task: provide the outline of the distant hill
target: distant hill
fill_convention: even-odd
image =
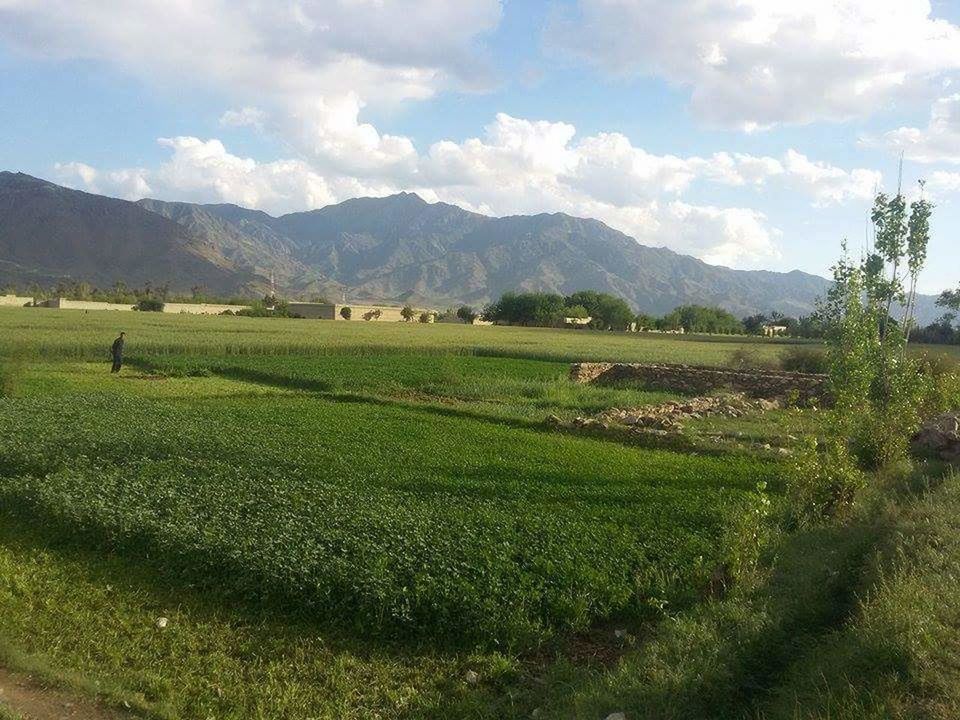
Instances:
[[[480,306],[509,290],[536,290],[566,293],[589,288],[622,296],[638,310],[659,315],[685,303],[719,305],[740,316],[774,309],[789,315],[807,314],[830,284],[825,278],[800,272],[741,271],[712,265],[664,248],[648,247],[596,220],[576,218],[562,213],[492,218],[443,203],[428,203],[415,194],[403,193],[383,198],[359,198],[316,210],[277,216],[228,204],[199,205],[146,199],[133,203],[72,190],[22,174],[4,172],[0,174],[0,282],[24,282],[41,278],[73,278],[106,286],[119,279],[136,284],[148,280],[182,290],[201,285],[215,292],[255,294],[268,288],[271,275],[280,289],[295,295],[325,294],[336,299],[345,291],[350,299],[404,302],[439,307],[468,303]],[[929,322],[936,314],[933,298],[925,297],[920,301],[920,320]]]

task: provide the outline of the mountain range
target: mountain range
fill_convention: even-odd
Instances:
[[[0,285],[51,285],[61,281],[84,281],[106,288],[121,280],[130,285],[167,283],[175,291],[201,287],[218,294],[261,295],[274,283],[284,295],[413,304],[441,308],[465,303],[480,306],[509,290],[569,293],[587,288],[622,296],[637,310],[659,315],[687,302],[724,307],[739,316],[774,310],[793,316],[809,313],[829,285],[828,279],[801,272],[746,271],[711,265],[665,248],[648,247],[597,220],[579,218],[560,213],[495,218],[443,203],[428,203],[412,192],[380,198],[358,198],[315,210],[277,216],[229,204],[196,204],[148,199],[132,202],[79,191],[20,173],[0,172]],[[919,304],[918,318],[925,323],[937,315],[933,297],[922,297]]]

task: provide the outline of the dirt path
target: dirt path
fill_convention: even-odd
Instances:
[[[46,687],[28,674],[14,673],[0,667],[0,707],[11,710],[26,720],[132,720],[133,716],[105,708],[96,701],[86,697],[78,696],[72,691]]]

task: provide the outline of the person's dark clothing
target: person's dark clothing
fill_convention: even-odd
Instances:
[[[113,363],[111,372],[116,373],[120,371],[122,364],[122,358],[124,343],[124,338],[118,337],[114,342],[111,348],[111,351]]]

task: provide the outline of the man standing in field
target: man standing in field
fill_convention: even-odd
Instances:
[[[125,333],[121,331],[119,337],[116,338],[111,347],[112,361],[113,361],[111,373],[117,373],[120,371],[122,364],[122,357],[125,338]]]

